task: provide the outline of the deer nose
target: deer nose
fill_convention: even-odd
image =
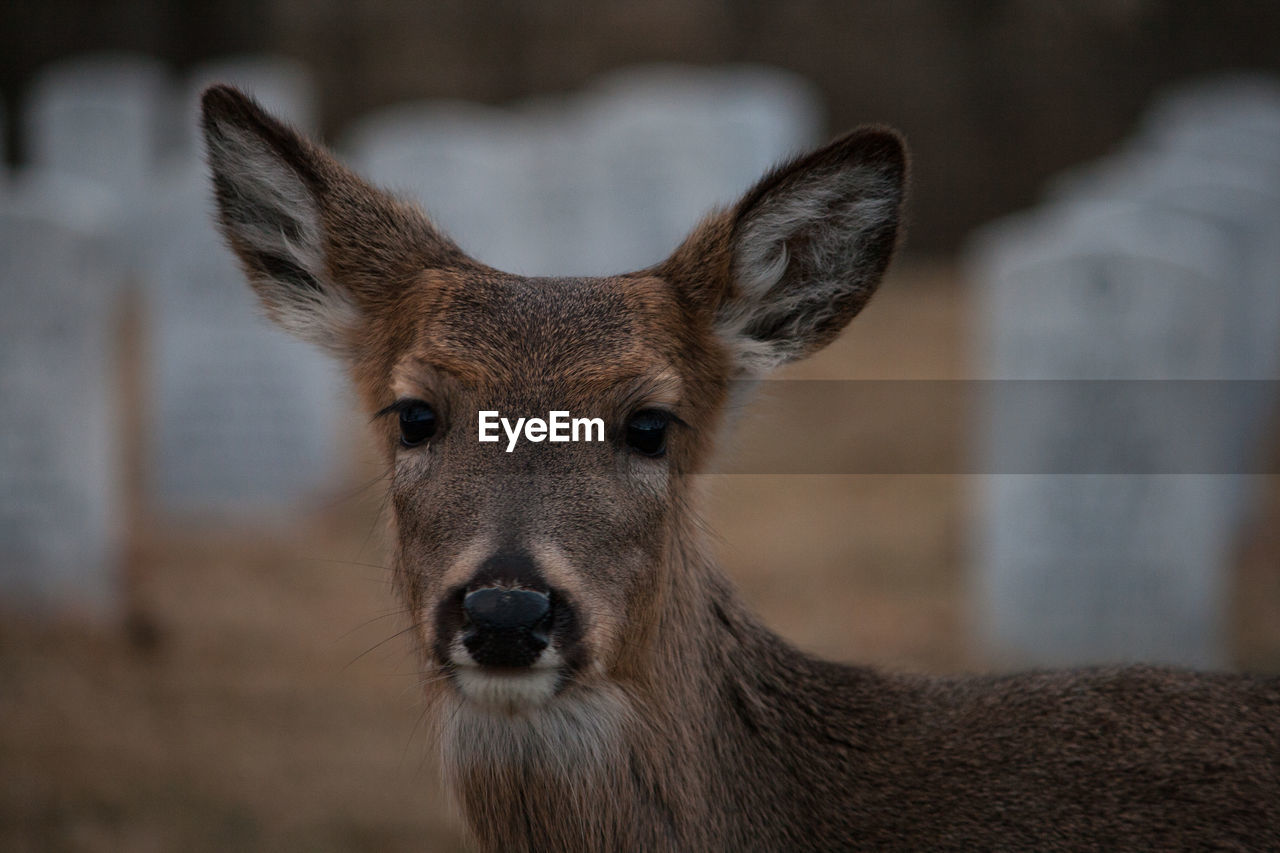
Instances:
[[[469,592],[464,599],[463,608],[469,622],[462,638],[469,655],[480,665],[498,667],[526,667],[533,664],[549,643],[547,630],[550,624],[551,603],[548,595],[535,590],[488,587]]]
[[[550,601],[546,594],[534,590],[491,587],[473,591],[464,598],[464,609],[472,624],[479,628],[487,630],[506,630],[531,629],[546,617],[550,609]]]

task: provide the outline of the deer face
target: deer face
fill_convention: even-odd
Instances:
[[[391,476],[390,486],[397,536],[396,565],[418,623],[422,647],[466,698],[498,707],[544,702],[565,688],[608,676],[636,626],[648,620],[662,581],[673,509],[685,503],[683,471],[694,470],[718,401],[706,398],[725,382],[708,382],[699,367],[717,358],[706,342],[670,320],[683,314],[672,285],[652,275],[613,279],[529,279],[478,270],[467,273],[424,272],[394,310],[413,318],[397,351],[386,353],[368,386]],[[509,424],[558,412],[603,425],[596,433],[565,442],[513,439],[502,429],[497,442],[480,442],[479,412],[498,412]]]
[[[222,228],[269,313],[284,327],[344,358],[375,424],[389,469],[399,587],[414,621],[424,662],[468,703],[509,713],[554,702],[564,695],[645,677],[644,660],[663,629],[663,609],[680,606],[678,545],[689,523],[690,476],[704,467],[732,381],[755,378],[830,341],[870,297],[893,251],[905,167],[901,142],[887,131],[858,131],[769,174],[733,208],[709,218],[664,263],[639,273],[599,280],[522,278],[493,270],[466,256],[417,211],[370,187],[235,90],[217,86],[204,95],[204,126]],[[516,422],[557,412],[600,423],[593,440],[554,442],[531,431],[524,440],[482,441],[481,412]]]

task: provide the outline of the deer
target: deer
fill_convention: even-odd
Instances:
[[[331,154],[233,88],[219,84],[203,93],[201,119],[219,227],[269,316],[284,329],[333,353],[347,368],[387,468],[395,594],[407,611],[444,780],[476,845],[488,851],[1280,849],[1280,678],[1133,665],[1019,673],[932,676],[827,662],[798,650],[762,624],[719,567],[697,514],[706,469],[738,395],[776,368],[819,350],[838,336],[876,290],[898,245],[908,167],[905,143],[891,128],[864,126],[771,170],[734,204],[712,213],[664,260],[642,271],[599,278],[531,278],[499,271],[468,255],[414,206],[361,179]],[[564,445],[478,441],[478,411],[525,416],[559,410],[603,420],[605,440]]]

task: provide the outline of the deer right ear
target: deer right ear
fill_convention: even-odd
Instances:
[[[264,111],[255,101],[230,86],[213,86],[202,97],[202,124],[221,228],[271,318],[294,335],[344,355],[363,316],[374,305],[394,298],[397,289],[425,267],[462,266],[472,262],[415,209],[366,184],[325,151]]]
[[[704,222],[658,270],[677,284],[700,309],[711,313],[715,330],[729,352],[740,375],[758,377],[780,365],[807,356],[829,343],[861,309],[877,287],[895,248],[906,173],[904,143],[895,131],[864,127],[809,154],[778,167],[756,184],[734,208]]]

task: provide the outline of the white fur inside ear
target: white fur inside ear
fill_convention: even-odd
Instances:
[[[304,181],[265,141],[246,129],[219,123],[207,136],[210,162],[214,175],[223,227],[243,261],[252,284],[275,321],[295,336],[335,351],[343,350],[347,332],[359,319],[358,308],[344,290],[329,279],[325,262],[324,233],[319,207]]]
[[[747,213],[734,246],[733,267],[737,294],[718,311],[717,328],[743,374],[759,376],[812,350],[814,336],[830,324],[843,298],[863,288],[874,288],[883,259],[870,255],[868,243],[896,220],[901,190],[897,179],[869,166],[854,166],[835,172],[811,176],[768,196]]]

